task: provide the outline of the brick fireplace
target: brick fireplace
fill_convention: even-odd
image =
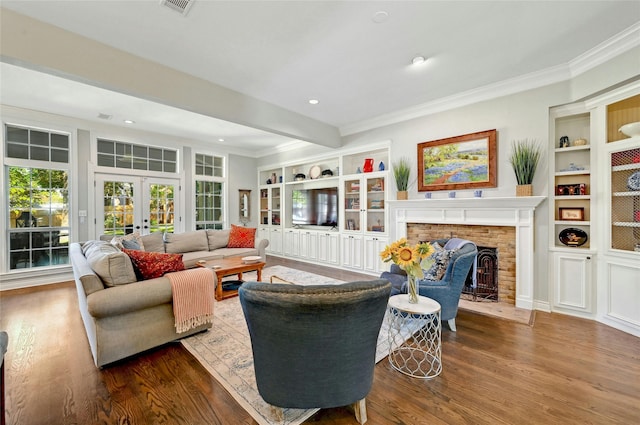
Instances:
[[[516,270],[515,247],[515,227],[507,226],[491,226],[423,223],[407,223],[407,238],[412,244],[419,241],[455,237],[474,241],[476,245],[491,248],[496,248],[499,254],[498,271],[498,301],[515,305]]]
[[[525,197],[477,198],[465,198],[393,201],[388,201],[390,214],[389,233],[391,241],[404,237],[413,242],[441,238],[458,237],[473,240],[478,245],[497,248],[499,257],[498,283],[500,301],[512,304],[519,308],[533,309],[534,251],[534,209],[546,198],[541,196]]]

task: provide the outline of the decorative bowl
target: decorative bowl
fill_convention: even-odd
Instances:
[[[632,122],[634,123],[629,123],[624,125],[618,130],[629,137],[633,137],[640,136],[640,122]]]

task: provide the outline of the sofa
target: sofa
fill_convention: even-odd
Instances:
[[[202,325],[180,334],[176,333],[171,284],[167,276],[147,278],[141,275],[126,252],[130,250],[157,258],[150,262],[155,267],[165,267],[161,273],[186,269],[194,267],[197,261],[238,256],[260,255],[264,260],[268,240],[245,240],[243,248],[231,243],[234,234],[230,230],[202,230],[172,234],[155,233],[147,235],[132,234],[122,238],[106,237],[82,243],[71,243],[69,253],[78,295],[79,308],[95,365],[100,367],[143,351],[210,328],[211,324]],[[118,245],[124,241],[134,243],[140,249],[123,249]],[[180,264],[162,259],[166,257],[172,259],[180,258]],[[217,284],[214,273],[212,284]],[[168,269],[172,264],[175,270]]]

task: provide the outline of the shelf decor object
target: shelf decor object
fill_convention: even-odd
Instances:
[[[588,239],[587,233],[580,229],[576,228],[566,228],[560,232],[559,237],[560,242],[567,246],[578,247],[585,244]]]
[[[640,136],[640,122],[632,122],[634,123],[629,123],[624,125],[619,128],[619,131],[629,137],[631,137]]]
[[[584,207],[569,208],[565,208],[561,207],[559,209],[559,220],[581,221],[585,220],[584,219]]]
[[[509,160],[515,173],[516,179],[518,184],[516,188],[516,196],[532,196],[533,192],[532,184],[539,161],[542,153],[540,145],[534,140],[524,139],[526,140],[516,141],[512,142],[512,148]]]
[[[418,191],[447,191],[467,189],[493,188],[497,186],[497,131],[494,129],[485,131],[420,143],[417,146],[418,176]]]
[[[627,186],[630,190],[635,191],[640,191],[640,171],[636,171],[630,175],[627,181]]]
[[[404,156],[396,161],[393,165],[393,172],[396,183],[397,191],[397,200],[404,200],[408,199],[408,191],[407,193],[409,179],[411,171],[411,167],[409,159]]]

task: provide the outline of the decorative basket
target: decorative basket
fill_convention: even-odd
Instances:
[[[520,197],[521,196],[532,196],[533,194],[533,188],[532,184],[527,184],[529,185],[517,185],[516,188],[516,196]]]

